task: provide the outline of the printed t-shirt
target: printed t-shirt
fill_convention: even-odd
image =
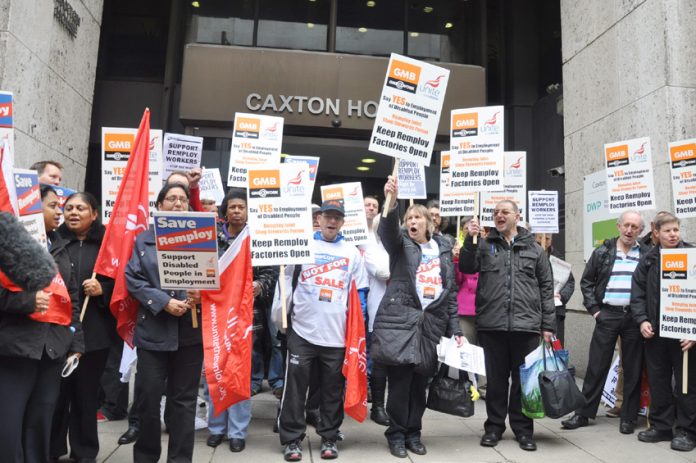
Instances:
[[[438,298],[442,292],[442,281],[440,268],[439,245],[432,239],[428,242],[423,244],[419,243],[422,251],[422,255],[421,262],[416,272],[416,289],[423,309],[426,309],[428,305]]]

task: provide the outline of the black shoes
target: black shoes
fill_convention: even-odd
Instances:
[[[428,452],[424,444],[419,440],[415,440],[415,441],[406,442],[406,448],[411,452],[418,455],[424,455]]]
[[[224,435],[220,434],[210,434],[206,442],[207,446],[215,448],[221,444],[224,438]]]
[[[389,442],[389,447],[390,453],[394,456],[398,458],[405,458],[407,457],[407,453],[405,445],[403,442]]]
[[[495,447],[498,443],[501,437],[501,436],[495,433],[491,432],[487,433],[485,433],[482,437],[480,443],[481,446],[488,447]]]
[[[133,427],[129,427],[126,432],[121,435],[117,441],[119,445],[125,445],[130,444],[136,441],[139,435],[139,429]]]
[[[639,432],[637,437],[639,441],[651,443],[666,441],[672,441],[673,436],[671,431],[660,431],[654,428],[655,427],[651,427],[646,430]]]
[[[672,439],[670,445],[671,449],[679,451],[689,451],[693,450],[696,446],[696,441],[683,432],[679,432],[679,434]]]
[[[373,403],[371,410],[370,416],[371,420],[380,425],[385,426],[390,426],[390,419],[383,405],[378,405]]]
[[[635,429],[635,425],[634,422],[630,421],[622,421],[621,420],[619,429],[620,433],[625,434],[633,434]]]
[[[231,438],[229,441],[229,447],[231,452],[240,452],[244,450],[245,448],[245,440],[240,438]]]
[[[520,449],[527,451],[537,451],[537,446],[532,436],[528,436],[522,435],[524,436],[519,436],[515,439],[518,441]]]
[[[576,429],[582,427],[588,426],[589,422],[589,418],[579,415],[575,414],[574,416],[567,420],[561,422],[563,428],[570,430]]]

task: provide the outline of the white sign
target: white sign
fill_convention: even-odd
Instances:
[[[200,195],[200,199],[211,199],[215,200],[215,204],[220,205],[224,199],[225,195],[219,168],[203,169],[201,180],[199,181]]]
[[[660,271],[660,285],[659,336],[664,338],[683,339],[696,341],[696,302],[692,297],[696,292],[696,248],[684,248],[666,249],[660,249],[661,256]]]
[[[322,202],[329,200],[336,200],[343,203],[345,211],[345,219],[341,231],[346,242],[352,244],[357,245],[370,242],[368,231],[362,190],[362,186],[360,182],[347,183],[322,186],[321,191]]]
[[[696,217],[696,139],[691,139],[669,143],[669,149],[673,196],[673,207],[676,215],[681,218],[689,218]]]
[[[650,140],[648,136],[604,145],[606,163],[607,185],[609,204],[609,212],[614,213],[620,213],[627,209],[638,210],[648,210],[655,209],[655,198]]]
[[[259,114],[236,113],[233,134],[227,183],[227,187],[247,187],[247,169],[251,167],[266,164],[279,164],[283,137],[284,118],[280,117],[259,115]]]
[[[433,149],[450,72],[446,69],[392,53],[390,58],[368,150],[402,159],[410,160],[425,165],[429,165]]]
[[[444,150],[441,154],[440,173],[440,195],[439,199],[441,216],[475,216],[479,212],[475,210],[476,202],[476,195],[479,193],[466,192],[452,185],[451,173],[453,164],[452,160],[453,154]]]
[[[172,172],[179,171],[187,172],[194,168],[200,167],[203,147],[203,138],[201,137],[169,133],[164,134],[163,155],[163,163],[162,176],[165,180]]]
[[[529,221],[532,233],[559,233],[558,216],[558,191],[529,191],[528,194],[529,204],[528,202]]]
[[[616,236],[617,232],[615,224],[615,219],[618,213],[612,214],[609,212],[607,190],[606,188],[607,182],[606,172],[603,170],[595,172],[584,177],[584,198],[583,221],[583,249],[585,263],[589,260],[594,249],[603,243],[605,239]]]
[[[425,174],[425,169],[423,164],[404,160],[400,160],[398,167],[397,175],[398,181],[398,199],[423,199],[427,198]]]
[[[440,361],[451,367],[485,376],[486,375],[485,366],[485,357],[483,348],[466,342],[459,348],[454,338],[449,338],[441,337],[440,342],[437,347],[438,356]]]
[[[526,177],[527,163],[526,152],[505,152],[504,157],[504,190],[499,192],[491,192],[487,191],[481,192],[480,199],[480,213],[479,220],[481,226],[494,226],[493,217],[493,212],[497,203],[505,200],[514,202],[518,206],[520,213],[520,222],[526,221],[527,212],[526,211],[527,196],[526,187]]]
[[[309,178],[310,186],[309,193],[311,198],[318,170],[320,158],[311,156],[306,156],[286,155],[284,159],[284,163],[306,163],[309,169]]]

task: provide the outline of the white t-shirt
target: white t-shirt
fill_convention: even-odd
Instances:
[[[421,262],[416,272],[416,289],[423,309],[426,309],[428,305],[438,298],[442,292],[442,280],[440,268],[439,245],[432,239],[428,242],[420,245],[422,252],[422,257]]]
[[[348,298],[352,281],[355,280],[357,289],[368,287],[367,277],[359,250],[354,246],[342,240],[333,243],[315,239],[313,242],[315,258],[315,264],[303,265],[293,297],[292,329],[305,340],[316,345],[328,347],[344,347]]]

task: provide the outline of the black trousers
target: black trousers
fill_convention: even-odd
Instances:
[[[123,341],[119,340],[110,347],[108,356],[105,367],[100,380],[100,409],[109,420],[117,420],[125,418],[128,413],[128,406],[129,398],[128,383],[121,382],[121,375],[119,370],[122,357],[123,345]]]
[[[86,353],[82,355],[78,366],[68,378],[63,378],[60,385],[60,393],[58,398],[54,415],[51,433],[50,454],[52,458],[57,458],[68,453],[67,440],[69,430],[70,451],[72,459],[89,458],[95,459],[99,452],[99,443],[97,427],[96,414],[98,407],[98,395],[100,378],[108,356],[108,349],[103,349]]]
[[[63,358],[52,360],[44,353],[41,360],[13,357],[0,357],[0,439],[0,457],[3,462],[30,463],[42,463],[48,461],[52,418],[60,387],[60,375],[64,362]]]
[[[203,356],[202,345],[182,346],[176,351],[154,351],[138,348],[138,373],[136,377],[136,387],[140,396],[138,411],[140,422],[140,434],[134,446],[133,453],[135,462],[156,462],[160,460],[161,447],[160,402],[166,386],[167,408],[165,415],[165,423],[169,431],[169,439],[167,461],[174,463],[191,462],[193,453],[197,399]]]
[[[320,421],[316,430],[319,435],[330,440],[336,440],[338,431],[344,417],[343,404],[345,382],[342,372],[343,363],[345,354],[345,348],[326,347],[311,344],[289,329],[287,342],[288,348],[285,384],[281,405],[279,420],[280,441],[284,445],[294,440],[303,439],[306,431],[305,406],[310,379],[310,374],[314,361],[320,382],[319,389],[319,395]]]
[[[650,409],[649,420],[651,425],[660,431],[671,432],[676,420],[676,430],[685,432],[692,438],[696,438],[696,352],[693,348],[689,351],[688,372],[688,394],[684,395],[682,391],[683,365],[683,356],[680,345],[679,340],[675,339],[656,337],[645,341],[645,355],[650,391]],[[672,374],[675,379],[675,388],[672,387]]]
[[[390,443],[402,442],[411,442],[421,440],[422,418],[426,408],[426,389],[429,378],[415,372],[415,365],[409,365],[393,366],[389,365],[384,367],[387,373],[388,392],[386,409],[390,419],[390,425],[385,432],[385,436]]]
[[[486,401],[487,419],[484,424],[485,432],[502,435],[506,428],[505,421],[507,414],[513,433],[517,436],[533,436],[533,420],[523,414],[521,408],[521,390],[519,368],[525,361],[525,356],[532,351],[539,345],[540,339],[539,334],[522,332],[484,331],[477,331],[477,338],[480,346],[484,349],[487,386]]]
[[[591,340],[587,370],[582,391],[587,401],[587,405],[575,412],[579,415],[590,418],[596,417],[604,386],[611,364],[617,339],[620,335],[623,358],[621,359],[624,375],[624,381],[623,394],[624,400],[621,410],[621,421],[635,421],[638,415],[640,399],[640,387],[643,357],[643,342],[638,325],[634,321],[629,313],[603,307],[596,323]]]

